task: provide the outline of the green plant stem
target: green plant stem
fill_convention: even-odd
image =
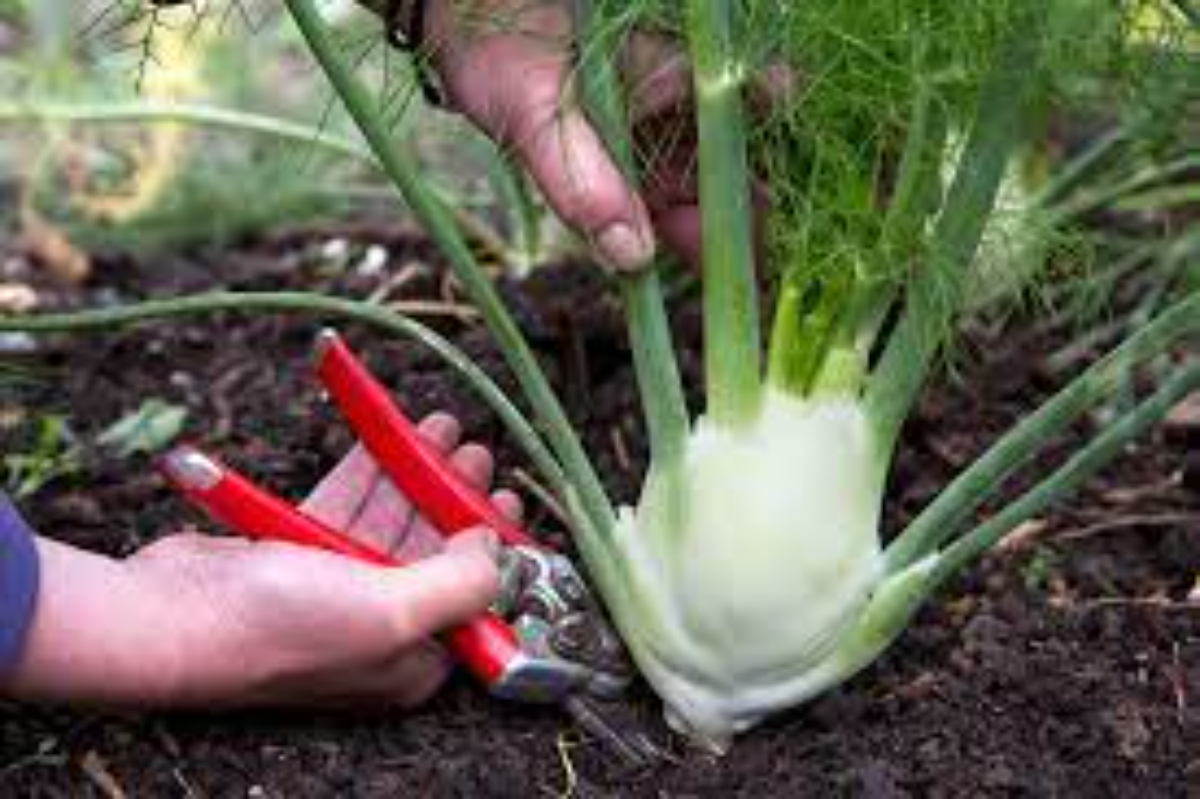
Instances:
[[[1031,205],[1040,208],[1051,208],[1062,200],[1113,156],[1130,140],[1134,131],[1143,127],[1148,117],[1142,116],[1137,120],[1118,127],[1104,134],[1091,144],[1083,151],[1056,170],[1054,174],[1038,192]]]
[[[1109,425],[1094,439],[1046,479],[949,547],[939,556],[932,587],[946,580],[989,549],[1024,522],[1042,512],[1053,503],[1076,489],[1095,472],[1121,453],[1128,444],[1158,422],[1179,402],[1200,387],[1200,364],[1193,363],[1180,369],[1147,399]]]
[[[940,182],[940,170],[947,132],[945,115],[936,103],[932,90],[922,83],[916,93],[895,187],[887,207],[877,257],[885,261],[877,271],[887,274],[896,260],[912,263],[919,259],[923,228],[930,214],[936,209]],[[868,359],[899,293],[899,288],[892,280],[876,285],[866,285],[859,290],[843,320],[842,340],[851,342],[864,362]]]
[[[859,361],[853,347],[853,342],[842,339],[848,304],[854,301],[854,268],[848,267],[835,269],[835,277],[820,284],[820,293],[810,307],[805,307],[803,285],[785,285],[780,294],[775,325],[773,329],[769,378],[773,385],[800,397],[809,396],[820,390],[843,394],[857,394],[861,387],[862,369],[857,367],[849,369],[850,361]]]
[[[655,262],[636,274],[620,275],[621,293],[642,406],[650,439],[652,459],[655,468],[671,472],[681,458],[689,428],[689,418],[666,311],[660,277],[661,263]],[[587,45],[582,52],[579,76],[581,93],[589,116],[629,183],[636,186],[638,182],[636,158],[621,86],[610,54],[615,48],[615,38],[621,27],[610,24],[595,3],[581,2],[578,8],[580,29]]]
[[[376,102],[339,53],[312,0],[285,0],[290,13],[344,105],[378,159],[386,175],[395,184],[412,211],[441,248],[449,264],[500,346],[562,467],[591,523],[590,528],[606,536],[614,524],[614,509],[571,424],[521,332],[505,308],[489,278],[478,265],[456,227],[451,213],[423,181],[415,162],[394,143]],[[605,549],[602,541],[586,542],[589,547]]]
[[[1131,194],[1115,199],[1110,207],[1119,212],[1161,213],[1176,209],[1194,209],[1200,206],[1200,184],[1170,185],[1153,188],[1143,192]]]
[[[1097,349],[1115,340],[1128,331],[1127,319],[1118,317],[1093,323],[1085,330],[1081,331],[1065,345],[1058,350],[1047,354],[1043,360],[1043,368],[1048,375],[1061,375],[1073,372],[1077,364],[1091,359]]]
[[[1117,241],[1109,245],[1115,248],[1122,248],[1118,258],[1110,265],[1105,265],[1093,276],[1088,276],[1086,288],[1082,290],[1076,281],[1065,281],[1045,288],[1046,302],[1051,307],[1056,307],[1073,299],[1074,295],[1082,294],[1086,297],[1109,297],[1114,290],[1117,284],[1136,272],[1140,273],[1160,258],[1165,246],[1162,241],[1155,239],[1147,241],[1140,240],[1135,242]],[[1063,348],[1069,349],[1073,344]]]
[[[1134,335],[1152,321],[1167,302],[1177,285],[1181,283],[1186,267],[1195,261],[1189,260],[1196,244],[1200,244],[1200,229],[1196,229],[1177,242],[1162,255],[1156,267],[1147,277],[1150,282],[1142,297],[1125,321],[1125,331],[1127,335]],[[1123,371],[1124,375],[1121,388],[1114,404],[1122,411],[1132,408],[1136,397],[1135,370],[1134,365],[1127,365]],[[1155,363],[1150,368],[1154,371]]]
[[[1191,95],[1186,91],[1178,93],[1173,90],[1168,94],[1170,102],[1163,102],[1163,98],[1157,98],[1153,109],[1142,108],[1099,137],[1087,147],[1058,168],[1035,195],[1031,206],[1054,211],[1088,180],[1096,184],[1112,186],[1118,177],[1111,172],[1122,164],[1120,158],[1131,154],[1132,146],[1143,140],[1154,124],[1170,113],[1185,115]]]
[[[155,124],[176,123],[249,133],[323,148],[377,168],[378,163],[371,151],[356,140],[300,123],[271,116],[197,103],[144,100],[104,102],[100,103],[28,100],[0,102],[0,123],[45,123],[134,124]]]
[[[497,195],[507,212],[512,234],[516,241],[517,262],[521,273],[527,274],[538,265],[538,259],[543,257],[542,236],[542,220],[544,212],[537,202],[527,183],[525,175],[508,156],[493,147],[488,169],[490,180]]]
[[[21,100],[0,103],[0,125],[8,123],[55,123],[107,125],[136,124],[180,124],[224,130],[287,141],[302,146],[316,147],[360,163],[376,172],[381,170],[381,165],[371,150],[356,139],[283,118],[199,103],[140,100],[97,103],[62,101]],[[450,191],[434,186],[465,233],[502,261],[511,260],[507,246],[501,237],[485,223],[452,200]]]
[[[480,242],[487,247],[489,256],[504,264],[507,271],[519,278],[525,278],[538,264],[538,259],[544,257],[541,227],[544,212],[528,187],[524,174],[513,160],[490,140],[482,136],[470,136],[465,141],[472,155],[480,159],[493,195],[491,202],[502,213],[504,220],[503,229],[513,243],[506,242],[503,236],[481,221],[478,226],[488,231],[489,238]],[[443,189],[443,198],[453,207],[452,193]],[[437,186],[431,175],[427,182]]]
[[[686,19],[694,76],[694,89],[699,136],[700,201],[703,224],[705,366],[709,415],[717,423],[735,427],[753,418],[759,406],[763,378],[748,161],[742,90],[745,68],[735,52],[735,15],[738,4],[732,0],[688,0]]]
[[[185,297],[150,301],[124,306],[71,313],[27,316],[0,316],[0,331],[20,331],[32,333],[67,332],[137,325],[165,319],[222,312],[282,312],[336,317],[371,326],[388,334],[415,340],[432,351],[464,378],[498,416],[559,498],[570,497],[570,487],[553,454],[532,426],[485,372],[445,338],[414,320],[375,304],[300,292],[215,292]]]
[[[964,281],[992,210],[1009,158],[1021,141],[1025,119],[1037,79],[1041,46],[1040,11],[1020,2],[1007,38],[982,88],[970,130],[970,135],[935,227],[924,267],[911,283],[903,312],[867,388],[866,403],[875,428],[876,443],[881,454],[878,481],[883,481],[902,426],[921,391],[936,354],[960,306]]]
[[[1073,219],[1114,203],[1147,187],[1167,181],[1178,176],[1183,176],[1200,168],[1200,155],[1186,155],[1165,164],[1157,164],[1137,172],[1126,179],[1083,194],[1070,202],[1064,202],[1052,210],[1059,219]]]
[[[895,190],[888,205],[881,236],[883,252],[887,258],[904,258],[910,255],[914,244],[920,240],[920,232],[928,216],[936,207],[939,174],[947,133],[945,115],[936,103],[933,91],[923,84],[917,90],[906,140],[901,157]]]
[[[1162,353],[1178,342],[1200,333],[1200,294],[1195,294],[1164,311],[1153,321],[1082,373],[1008,433],[939,494],[937,498],[913,520],[887,551],[888,571],[897,572],[930,553],[955,534],[962,524],[990,497],[1000,490],[1004,481],[1046,447],[1051,439],[1122,386],[1129,369]]]
[[[621,288],[641,402],[650,439],[652,460],[656,468],[671,469],[681,461],[689,426],[687,412],[663,301],[661,286],[656,272],[621,278]]]
[[[796,396],[803,396],[807,386],[803,334],[806,329],[804,322],[803,290],[792,282],[785,279],[779,290],[769,347],[768,382],[777,389]]]

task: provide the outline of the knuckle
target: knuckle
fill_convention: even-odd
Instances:
[[[392,639],[400,646],[406,646],[424,637],[426,633],[425,627],[420,620],[425,615],[419,607],[414,602],[392,614],[390,622]]]
[[[403,709],[412,709],[431,699],[444,684],[448,678],[451,667],[447,656],[441,648],[429,641],[422,641],[405,656],[402,673],[397,681],[399,689],[395,699],[397,705]]]
[[[298,565],[287,558],[266,556],[248,559],[238,566],[236,575],[230,574],[231,578],[242,584],[249,595],[248,601],[264,607],[291,608],[296,602],[298,597],[304,597],[309,591]]]
[[[498,568],[485,552],[464,552],[440,557],[454,557],[452,564],[453,575],[444,574],[436,581],[406,595],[404,601],[390,615],[391,636],[397,646],[404,647],[421,640],[445,627],[463,620],[485,609],[498,594],[500,581]],[[448,561],[443,567],[452,565]]]
[[[193,555],[204,551],[210,538],[194,531],[185,531],[161,538],[143,547],[131,556],[131,560],[139,562],[157,561],[166,558],[178,557],[182,555]]]
[[[561,217],[570,225],[577,228],[585,228],[590,227],[589,223],[596,215],[594,211],[595,203],[594,199],[589,197],[583,190],[575,186],[571,185],[557,197],[558,210]]]
[[[496,562],[484,552],[473,552],[464,561],[461,571],[461,582],[465,595],[474,600],[473,605],[486,606],[494,599],[500,588],[500,575]]]

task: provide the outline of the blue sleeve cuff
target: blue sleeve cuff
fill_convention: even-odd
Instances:
[[[0,492],[0,673],[14,666],[19,657],[36,608],[39,580],[39,560],[33,534],[9,499]]]

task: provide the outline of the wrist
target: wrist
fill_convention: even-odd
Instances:
[[[4,495],[0,492],[0,676],[9,671],[20,658],[36,608],[40,573],[40,560],[33,534],[16,509]]]
[[[40,592],[23,651],[2,684],[5,692],[18,699],[44,702],[112,706],[155,706],[170,703],[180,681],[182,659],[177,654],[179,603],[149,585],[127,563],[82,551],[44,539],[37,539],[42,575]]]

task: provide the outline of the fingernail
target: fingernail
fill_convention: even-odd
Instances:
[[[646,265],[654,256],[654,244],[626,222],[620,222],[612,225],[601,232],[597,238],[598,247],[602,256],[611,267],[621,270],[636,270]]]

